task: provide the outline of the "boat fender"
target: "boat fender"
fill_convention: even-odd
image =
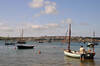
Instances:
[[[16,50],[16,46],[14,49]]]

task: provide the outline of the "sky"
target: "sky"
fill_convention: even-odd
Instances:
[[[8,36],[8,35],[12,37],[20,37],[20,35],[23,28],[24,32],[24,36],[26,37],[30,37],[47,36],[45,35],[52,36],[65,36],[68,28],[68,23],[71,23],[72,25],[72,36],[81,36],[85,37],[88,36],[92,36],[92,35],[95,30],[96,36],[96,37],[100,37],[100,18],[100,0],[0,0],[0,36]]]

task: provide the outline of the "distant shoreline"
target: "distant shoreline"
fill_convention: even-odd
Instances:
[[[17,40],[15,41],[22,39],[28,41],[67,41],[68,39],[68,37],[66,36],[42,36],[40,37],[0,37],[0,40]],[[76,42],[88,42],[92,41],[92,40],[96,42],[100,42],[100,37],[73,37],[72,36],[71,41]]]

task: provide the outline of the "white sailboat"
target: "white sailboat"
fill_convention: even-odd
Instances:
[[[68,37],[69,41],[68,39],[68,45],[67,49],[64,50],[64,55],[67,56],[76,58],[80,58],[81,56],[81,54],[77,51],[73,51],[70,49],[71,37],[71,24],[69,24],[69,31],[68,29],[69,35]],[[89,53],[87,52],[85,55],[85,59],[93,59],[95,55],[94,49],[93,47],[93,52]]]

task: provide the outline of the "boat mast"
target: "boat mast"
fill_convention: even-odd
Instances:
[[[92,43],[96,42],[94,40],[95,36],[95,32],[93,32],[92,41]]]
[[[21,35],[21,40],[23,40],[23,28],[21,33],[20,37]]]
[[[68,42],[68,50],[70,53],[70,47],[71,35],[71,24],[69,24],[69,31]]]
[[[93,32],[93,40],[95,43],[95,38],[94,40],[95,36],[95,32]]]
[[[94,37],[95,39],[95,32],[93,32],[93,42],[95,42]],[[93,45],[93,53],[95,53],[94,49],[95,50],[94,46]]]
[[[95,37],[95,32],[93,32],[93,37]]]

